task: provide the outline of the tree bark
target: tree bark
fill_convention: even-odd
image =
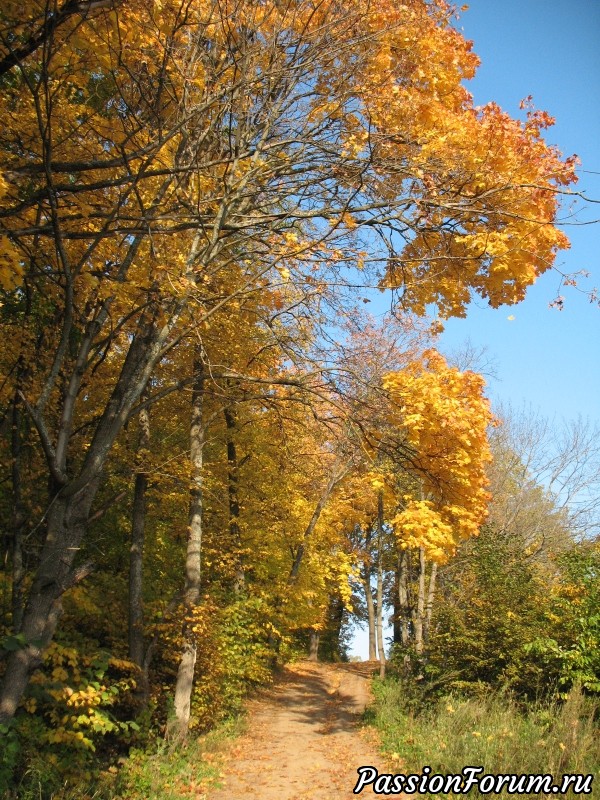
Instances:
[[[143,568],[143,563],[145,536],[145,524],[148,480],[145,462],[150,442],[150,428],[149,411],[145,407],[139,413],[139,436],[137,452],[137,468],[135,476],[132,518],[129,582],[129,658],[143,670],[145,649],[144,642]]]
[[[13,498],[12,522],[11,526],[12,540],[10,545],[12,569],[12,630],[17,635],[21,630],[24,610],[23,593],[23,585],[24,571],[22,546],[25,517],[22,490],[21,428],[22,424],[21,401],[17,391],[15,393],[12,409],[11,432],[11,463]]]
[[[335,595],[330,598],[330,602],[328,612],[328,622],[331,632],[331,653],[334,658],[341,658],[342,654],[341,639],[341,633],[344,620],[345,605],[341,597]]]
[[[320,641],[320,635],[318,631],[311,629],[310,634],[309,652],[308,659],[309,661],[318,662],[318,652]]]
[[[6,724],[14,715],[21,698],[27,686],[31,672],[42,664],[42,654],[52,639],[61,611],[61,600],[63,593],[77,582],[78,577],[72,566],[86,528],[90,507],[97,490],[97,482],[93,485],[87,485],[76,494],[66,497],[56,494],[48,512],[46,540],[42,549],[41,562],[29,594],[20,631],[26,643],[23,647],[11,653],[7,662],[0,700],[0,724]]]
[[[236,445],[234,436],[237,425],[236,417],[232,407],[225,407],[224,414],[226,424],[227,442],[228,481],[229,519],[229,529],[232,549],[234,553],[235,561],[234,592],[240,595],[245,589],[245,576],[243,560],[240,524],[240,510],[238,490],[239,480],[239,469]]]
[[[433,562],[432,565],[430,574],[425,613],[424,640],[428,641],[430,633],[432,613],[435,594],[437,573],[438,567],[437,563]]]
[[[170,721],[167,732],[168,736],[178,742],[184,741],[188,734],[190,718],[195,667],[197,652],[196,638],[193,629],[193,615],[199,601],[201,585],[201,565],[203,522],[203,495],[205,430],[203,417],[205,384],[204,365],[201,352],[195,360],[194,367],[195,380],[192,386],[192,401],[190,431],[190,457],[191,463],[189,520],[185,570],[184,604],[185,608],[185,619],[183,627],[183,650],[176,680],[174,703],[174,719]]]
[[[401,609],[399,600],[400,588],[399,582],[400,576],[397,562],[394,572],[394,579],[392,595],[393,615],[392,621],[393,629],[393,641],[394,645],[399,645],[402,641]]]
[[[369,654],[369,661],[373,661],[377,660],[376,630],[376,615],[371,586],[371,581],[372,569],[370,560],[363,563],[363,575],[362,575],[367,611]],[[365,537],[365,550],[367,559],[371,559],[371,531],[368,527]]]
[[[369,661],[374,661],[378,660],[376,637],[376,619],[375,606],[373,600],[370,582],[370,572],[368,569],[363,577],[363,585],[365,593],[367,611],[368,633]]]
[[[383,493],[381,490],[378,495],[377,542],[377,601],[376,618],[377,646],[380,664],[380,679],[385,678],[386,661],[383,634],[383,510]]]
[[[423,636],[425,604],[425,581],[426,561],[424,547],[419,547],[419,572],[418,589],[417,606],[415,620],[415,651],[418,655],[422,654],[424,642]]]
[[[407,647],[410,640],[410,622],[411,616],[408,587],[409,579],[408,571],[409,569],[409,560],[407,550],[402,550],[398,558],[398,601],[400,632],[400,640],[403,647]]]

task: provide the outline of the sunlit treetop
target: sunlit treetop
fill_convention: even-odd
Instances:
[[[494,104],[476,109],[463,82],[474,75],[479,59],[453,23],[453,8],[443,1],[410,0],[401,4],[378,0],[363,6],[347,1],[257,3],[241,0],[218,3],[136,0],[109,7],[81,5],[83,12],[56,16],[51,33],[36,47],[45,13],[40,3],[4,4],[4,55],[26,54],[1,77],[6,101],[2,110],[2,283],[9,288],[23,275],[34,239],[50,264],[58,258],[52,242],[61,237],[61,250],[75,274],[94,271],[94,262],[122,264],[129,236],[151,237],[155,267],[130,265],[129,279],[147,287],[156,276],[167,291],[189,270],[189,234],[200,226],[204,240],[193,260],[198,271],[246,246],[254,269],[293,257],[292,281],[332,281],[342,266],[362,264],[366,247],[371,261],[379,262],[381,285],[395,288],[405,308],[423,314],[428,303],[437,303],[442,316],[462,315],[473,292],[495,305],[515,303],[569,242],[555,226],[559,191],[575,180],[574,164],[541,138],[552,120],[531,109],[525,123],[514,120]],[[171,240],[161,252],[161,238]]]
[[[477,534],[481,523],[486,519],[488,501],[486,466],[492,459],[486,431],[493,420],[488,401],[483,394],[484,383],[481,376],[469,371],[463,372],[448,365],[443,357],[434,350],[427,350],[420,361],[414,362],[404,369],[386,376],[384,384],[392,403],[391,421],[403,432],[414,453],[412,471],[416,481],[416,490],[404,496],[400,504],[401,510],[394,520],[396,532],[404,546],[422,546],[434,560],[443,561],[451,555],[460,540]]]

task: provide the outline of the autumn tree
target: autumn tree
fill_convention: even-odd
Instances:
[[[431,618],[438,566],[450,559],[461,541],[476,536],[487,515],[488,496],[486,467],[491,459],[486,430],[493,421],[488,401],[483,394],[483,378],[471,371],[462,372],[448,365],[443,357],[434,350],[427,350],[421,359],[410,364],[404,370],[387,375],[384,384],[391,398],[391,419],[405,437],[412,454],[406,471],[411,480],[398,499],[397,513],[391,519],[400,547],[396,568],[395,590],[398,594],[395,611],[400,627],[400,637],[405,643],[413,637],[416,654],[422,653]],[[418,564],[416,593],[411,602],[411,550]]]
[[[490,440],[494,455],[494,461],[489,470],[493,500],[490,519],[502,533],[517,532],[528,537],[526,546],[543,556],[543,552],[556,553],[561,551],[561,541],[582,537],[590,538],[597,535],[599,522],[598,489],[600,482],[600,451],[598,447],[598,429],[585,419],[566,421],[548,420],[530,410],[508,407],[498,409],[498,416],[503,423],[492,432]]]

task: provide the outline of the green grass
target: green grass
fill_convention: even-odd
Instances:
[[[398,773],[420,773],[425,765],[431,767],[433,774],[459,774],[466,765],[483,766],[485,774],[552,774],[556,779],[566,773],[594,774],[599,782],[600,758],[600,732],[597,726],[597,705],[575,689],[563,705],[536,706],[524,711],[503,693],[492,694],[485,698],[465,699],[450,695],[440,699],[431,705],[419,708],[414,701],[414,693],[405,682],[390,679],[375,685],[376,702],[370,713],[370,721],[379,731],[384,748]],[[488,797],[474,788],[468,795],[473,798]],[[586,797],[600,797],[600,784]],[[510,795],[504,791],[494,797],[506,798],[525,795]],[[536,794],[540,797],[555,797],[559,795]],[[570,793],[561,797],[577,796]]]
[[[115,794],[111,795],[111,800],[178,800],[187,796],[197,798],[200,786],[218,785],[220,772],[220,755],[226,748],[228,744],[243,731],[244,721],[241,717],[222,724],[208,734],[199,738],[190,740],[185,746],[172,749],[163,744],[153,752],[133,751],[121,768],[115,782]]]

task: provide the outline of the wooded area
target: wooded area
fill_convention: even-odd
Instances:
[[[302,653],[343,659],[353,618],[368,622],[371,654],[385,672],[383,621],[392,608],[395,668],[448,685],[507,685],[523,697],[561,697],[576,683],[589,693],[600,692],[597,515],[600,464],[597,432],[580,423],[556,433],[511,411],[492,414],[476,364],[451,363],[434,348],[440,323],[426,317],[435,306],[440,319],[463,315],[473,295],[495,306],[516,303],[569,243],[555,223],[561,197],[575,181],[575,157],[565,158],[542,138],[553,119],[531,107],[522,123],[492,104],[476,108],[463,82],[477,70],[478,58],[453,24],[455,10],[443,0],[406,2],[170,0],[5,1],[0,16],[0,285],[0,384],[2,548],[0,732],[6,743],[0,770],[1,791],[23,792],[46,764],[40,791],[48,798],[158,737],[175,744],[235,712],[249,688],[268,681],[274,666]],[[391,312],[382,322],[365,312],[376,291],[389,292]]]

